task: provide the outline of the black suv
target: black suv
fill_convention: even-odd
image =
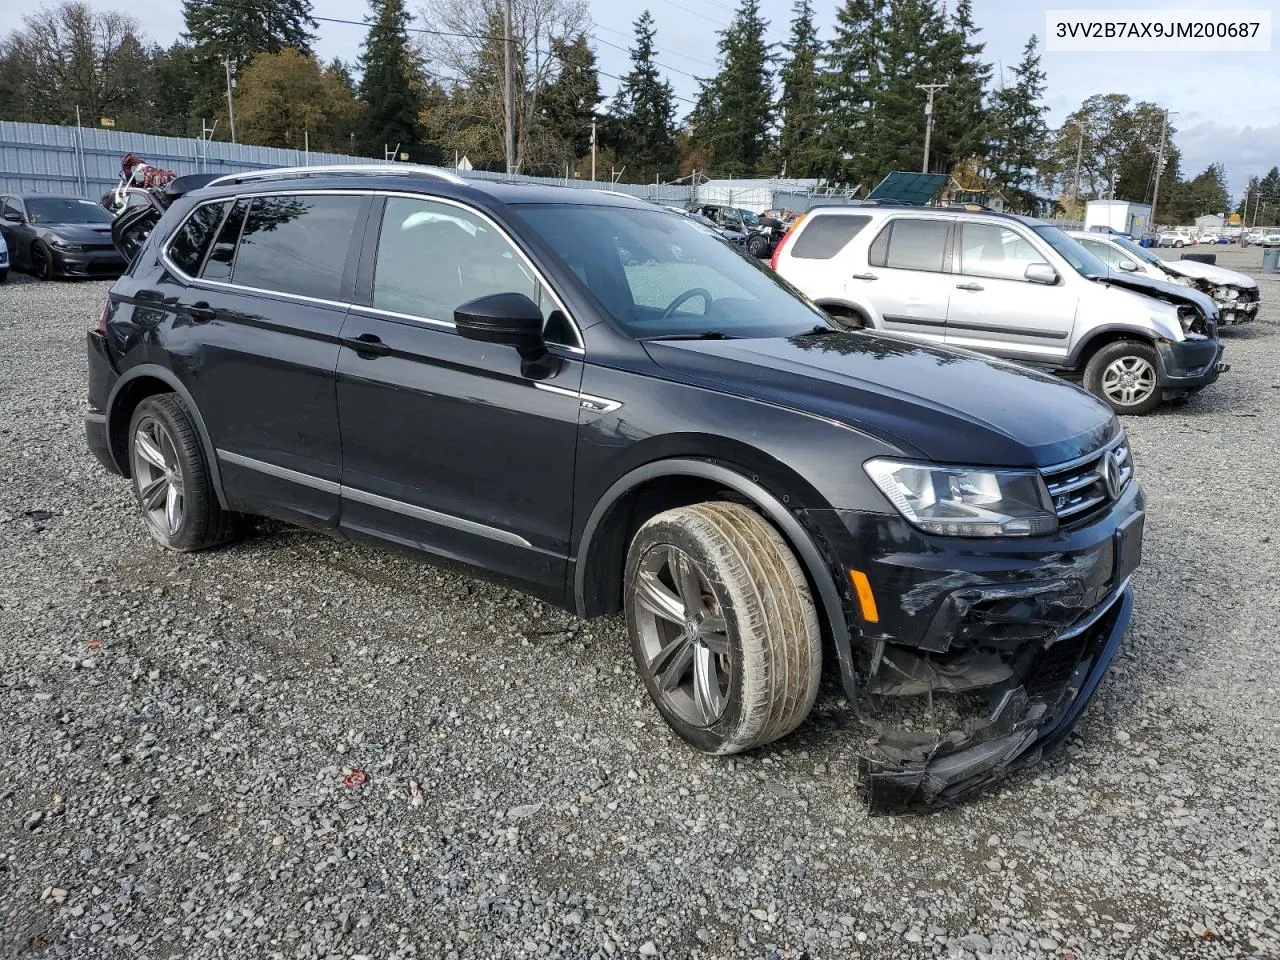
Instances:
[[[638,669],[663,718],[697,749],[724,755],[771,742],[799,726],[815,700],[824,656],[833,659],[852,708],[868,727],[863,780],[878,808],[949,800],[1036,758],[1067,736],[1117,651],[1131,615],[1130,579],[1141,552],[1143,504],[1123,432],[1108,408],[1076,387],[1021,367],[882,334],[842,332],[770,271],[686,218],[622,196],[564,188],[468,182],[429,169],[346,168],[224,177],[193,191],[170,190],[171,207],[153,224],[89,338],[89,445],[105,466],[132,479],[149,532],[168,549],[199,550],[231,540],[245,515],[268,515],[343,537],[381,541],[468,565],[587,616],[624,612]]]

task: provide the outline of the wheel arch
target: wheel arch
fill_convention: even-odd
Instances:
[[[879,319],[873,312],[866,307],[848,300],[837,298],[822,298],[815,301],[817,306],[826,312],[834,314],[855,315],[861,318],[866,326],[872,328],[878,328],[880,324]]]
[[[1136,341],[1155,348],[1157,338],[1153,333],[1136,329],[1132,327],[1119,325],[1109,325],[1100,327],[1093,331],[1073,349],[1068,358],[1068,366],[1075,371],[1082,371],[1096,353],[1104,347],[1110,344],[1123,341]]]
[[[176,393],[182,400],[196,427],[218,501],[223,510],[229,508],[223,492],[218,460],[206,426],[192,395],[171,370],[157,364],[142,364],[128,370],[115,384],[107,400],[105,411],[109,449],[114,462],[124,476],[132,476],[128,451],[128,426],[137,407],[147,397],[166,392]]]
[[[620,599],[626,551],[637,524],[632,516],[646,490],[660,490],[662,484],[675,482],[688,492],[686,504],[727,492],[757,510],[777,528],[799,561],[815,594],[837,655],[847,690],[853,688],[852,641],[841,596],[831,572],[832,565],[819,543],[794,512],[793,494],[772,491],[753,473],[725,461],[672,456],[635,467],[615,481],[596,502],[584,526],[575,556],[572,595],[577,613],[585,618],[616,611]]]

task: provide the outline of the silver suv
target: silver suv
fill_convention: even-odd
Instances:
[[[1107,266],[1058,228],[1034,219],[957,209],[867,205],[816,209],[797,223],[774,254],[773,268],[843,325],[899,332],[1045,368],[1077,379],[1119,413],[1143,414],[1169,399],[1193,393],[1216,380],[1222,370],[1217,308],[1208,297],[1187,287],[1109,271]]]

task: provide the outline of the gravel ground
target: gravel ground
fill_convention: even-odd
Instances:
[[[163,554],[145,534],[124,481],[105,475],[83,448],[84,333],[108,287],[103,283],[38,285],[13,275],[0,303],[0,797],[0,956],[89,958],[556,957],[1234,957],[1280,953],[1280,567],[1273,496],[1280,487],[1280,277],[1265,281],[1263,323],[1226,333],[1233,371],[1189,403],[1128,424],[1149,505],[1145,562],[1137,577],[1137,612],[1126,650],[1064,753],[960,808],[929,815],[868,818],[854,791],[857,735],[831,685],[801,731],[773,747],[731,761],[702,758],[672,737],[642,694],[619,619],[585,623],[517,594],[418,562],[271,525],[235,547],[196,556]],[[1256,263],[1257,249],[1227,252]]]

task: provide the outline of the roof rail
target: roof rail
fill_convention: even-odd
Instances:
[[[253,182],[276,179],[293,179],[311,176],[346,176],[392,175],[425,177],[455,184],[466,184],[464,179],[442,168],[412,164],[350,164],[271,168],[224,175],[212,180],[207,186]]]

